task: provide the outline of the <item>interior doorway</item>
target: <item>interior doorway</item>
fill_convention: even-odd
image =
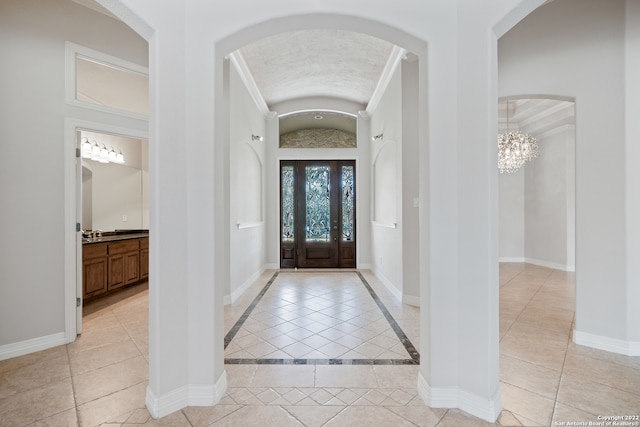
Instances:
[[[76,226],[75,239],[75,334],[81,334],[83,330],[84,307],[86,302],[94,302],[132,285],[146,285],[148,280],[149,236],[148,169],[148,136],[146,131],[118,128],[100,123],[70,121],[69,126],[73,131],[76,154],[75,169],[75,220]],[[132,295],[131,290],[119,295]]]
[[[306,160],[304,161],[280,161],[280,233],[281,239],[280,268],[356,268],[356,246],[355,239],[356,223],[355,160]]]

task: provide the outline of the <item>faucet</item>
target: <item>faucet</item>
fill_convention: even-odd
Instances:
[[[94,238],[98,237],[102,237],[102,230],[98,229],[94,230],[93,229],[92,236]]]

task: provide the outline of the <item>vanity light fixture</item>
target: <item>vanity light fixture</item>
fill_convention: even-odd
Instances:
[[[121,150],[116,151],[112,146],[108,148],[103,144],[99,144],[94,140],[89,141],[87,137],[83,137],[81,144],[81,152],[82,158],[93,160],[102,163],[108,163],[110,162],[122,164],[124,163],[124,157]]]
[[[252,141],[263,141],[263,137],[261,136],[256,135],[252,134]]]
[[[371,137],[372,141],[375,141],[383,139],[383,133],[381,133],[379,134]]]

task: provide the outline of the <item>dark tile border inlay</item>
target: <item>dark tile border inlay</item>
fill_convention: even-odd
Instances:
[[[393,330],[411,358],[409,359],[257,359],[244,358],[230,359],[225,358],[225,364],[291,365],[420,365],[420,354],[384,305],[383,303],[359,271],[348,271],[354,273],[358,276],[370,295],[376,303]],[[229,344],[278,276],[280,272],[275,272],[274,274],[227,334],[224,339],[224,348],[226,349]]]

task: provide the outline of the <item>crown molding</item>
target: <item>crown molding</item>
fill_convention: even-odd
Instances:
[[[235,67],[239,75],[246,87],[260,112],[262,113],[265,118],[269,118],[270,110],[257,85],[245,60],[240,51],[237,50],[228,55],[230,60]]]
[[[370,115],[372,115],[378,106],[391,80],[401,61],[408,55],[406,50],[397,46],[394,46],[371,98],[366,108],[366,112]]]

